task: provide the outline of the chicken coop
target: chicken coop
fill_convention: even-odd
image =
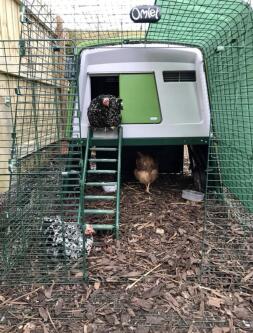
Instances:
[[[170,0],[145,1],[146,8],[141,1],[133,0],[122,3],[115,1],[92,1],[11,0],[4,3],[0,15],[0,148],[0,218],[0,262],[1,284],[7,284],[55,281],[60,282],[84,281],[88,274],[90,246],[92,256],[93,236],[86,231],[91,224],[99,236],[114,234],[119,239],[120,231],[122,185],[133,173],[137,151],[141,151],[152,155],[158,160],[160,174],[183,174],[184,146],[188,146],[192,169],[189,177],[194,178],[195,189],[205,192],[204,213],[201,223],[201,262],[198,276],[206,286],[220,285],[225,278],[227,288],[233,286],[252,291],[253,231],[253,20],[252,2],[241,0]],[[87,113],[91,100],[102,94],[109,94],[123,99],[122,121],[119,127],[108,132],[90,129]],[[156,22],[147,19],[159,9],[160,16]],[[132,20],[129,13],[133,8],[140,21]],[[106,191],[110,185],[116,189],[111,194]],[[132,208],[127,207],[129,217]]]
[[[183,164],[183,145],[189,145],[198,170],[195,174],[196,182],[200,181],[199,188],[203,190],[204,186],[203,181],[207,158],[207,149],[209,133],[210,112],[202,54],[200,50],[193,48],[151,43],[129,44],[126,39],[123,44],[116,44],[112,47],[108,46],[93,47],[89,49],[85,48],[80,54],[80,73],[79,78],[81,137],[86,139],[89,122],[87,115],[87,110],[92,99],[104,93],[118,96],[123,100],[122,127],[124,134],[123,141],[122,160],[126,163],[122,163],[123,174],[131,174],[135,164],[136,151],[145,151],[153,154],[159,162],[160,172],[182,172]],[[95,133],[98,139],[101,133]],[[195,159],[195,154],[199,155],[199,159]],[[78,46],[82,49],[82,43]]]

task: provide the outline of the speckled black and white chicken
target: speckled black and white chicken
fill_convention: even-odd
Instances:
[[[64,258],[65,254],[69,259],[77,259],[82,256],[83,250],[83,238],[84,240],[82,229],[80,225],[76,223],[68,223],[63,221],[59,215],[55,217],[45,217],[43,220],[42,229],[44,240],[44,245],[46,248],[47,255],[50,257]],[[93,242],[93,237],[94,231],[91,225],[87,225],[87,226],[84,232],[85,236],[85,247],[87,256],[91,250]]]
[[[90,125],[93,128],[106,128],[117,127],[121,124],[121,120],[122,100],[112,95],[99,95],[98,97],[94,98],[91,102],[87,113]]]

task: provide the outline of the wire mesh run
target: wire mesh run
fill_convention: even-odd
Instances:
[[[52,1],[24,1],[20,7],[5,8],[5,22],[11,10],[15,28],[9,35],[2,30],[0,56],[1,148],[1,207],[1,257],[0,268],[2,281],[21,282],[44,281],[53,279],[59,281],[71,281],[69,266],[77,256],[85,255],[83,235],[76,223],[79,209],[80,188],[79,183],[84,151],[81,133],[79,102],[79,52],[86,47],[116,44],[122,46],[143,43],[153,43],[176,44],[180,47],[195,46],[200,48],[203,53],[207,76],[211,109],[212,126],[209,150],[208,180],[206,198],[206,208],[204,228],[202,278],[208,284],[230,287],[234,285],[248,287],[252,285],[252,213],[253,209],[252,140],[252,102],[253,98],[252,43],[253,37],[252,10],[248,2],[236,0],[201,0],[155,1],[161,8],[162,19],[157,24],[134,24],[129,17],[130,8],[142,2],[132,0],[122,5],[115,1],[101,1],[88,4],[77,1],[62,1],[56,4]],[[49,250],[48,233],[50,223],[55,223],[61,237],[61,244],[54,258]],[[69,245],[68,233],[76,233],[76,246]],[[81,270],[85,273],[87,260],[83,260]]]
[[[35,330],[70,330],[70,322],[73,330],[121,331],[152,332],[162,331],[205,332],[252,331],[253,193],[252,153],[253,149],[253,13],[249,1],[235,0],[156,0],[161,9],[161,20],[157,23],[137,24],[130,21],[129,12],[133,6],[142,5],[142,1],[133,0],[122,3],[111,0],[90,1],[68,0],[57,1],[27,0],[20,3],[12,0],[4,2],[0,15],[0,237],[0,282],[2,287],[0,308],[4,310],[0,327],[7,328],[10,323],[14,332],[19,324],[23,331],[33,317]],[[146,46],[150,43],[160,43],[169,48],[173,45],[179,48],[197,47],[203,52],[211,111],[211,123],[205,206],[186,202],[181,197],[181,191],[187,186],[190,176],[182,179],[175,176],[160,179],[153,195],[161,200],[146,200],[136,184],[125,184],[122,190],[122,242],[115,242],[111,234],[99,235],[88,244],[82,228],[77,222],[80,215],[80,181],[85,151],[79,102],[79,89],[80,53],[83,49],[109,45],[116,45],[122,48]],[[40,283],[39,287],[21,287],[17,292],[9,289],[5,285],[28,284]],[[89,275],[90,286],[81,284]],[[87,259],[88,246],[92,246],[91,254]],[[41,283],[53,283],[45,289]],[[74,285],[54,284],[70,282]],[[23,313],[27,314],[27,320],[23,318]],[[20,302],[13,307],[17,298]],[[109,208],[103,204],[100,209]]]

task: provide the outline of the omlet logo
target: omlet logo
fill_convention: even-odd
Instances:
[[[137,6],[131,9],[130,13],[130,17],[132,20],[133,21],[137,23],[152,23],[157,22],[160,20],[161,16],[160,8],[159,7],[154,5],[155,6],[142,5],[144,6]]]

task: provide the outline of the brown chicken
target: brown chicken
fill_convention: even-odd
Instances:
[[[134,170],[134,174],[137,180],[141,183],[145,185],[146,185],[146,192],[149,193],[150,184],[154,182],[158,177],[158,166],[157,162],[155,162],[154,158],[147,154],[144,154],[140,152],[137,153],[138,156],[136,160],[136,169]]]

